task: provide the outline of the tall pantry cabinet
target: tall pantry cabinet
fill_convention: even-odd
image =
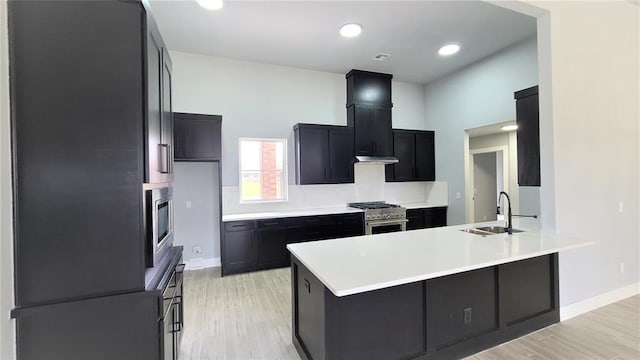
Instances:
[[[148,9],[140,1],[20,1],[8,1],[12,144],[13,150],[15,307],[10,315],[16,319],[17,359],[174,359],[178,342],[175,333],[183,324],[176,307],[181,301],[181,273],[175,269],[181,260],[181,247],[173,248],[161,263],[150,269],[145,264],[145,220],[143,214],[143,184],[150,182],[171,183],[173,170],[171,95],[171,62]],[[162,292],[169,288],[172,301],[166,302]]]

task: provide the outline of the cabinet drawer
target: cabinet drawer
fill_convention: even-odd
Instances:
[[[224,231],[227,232],[243,231],[248,230],[253,230],[255,227],[255,222],[253,221],[232,221],[230,222],[225,222],[224,225]]]
[[[284,228],[286,226],[286,222],[285,219],[279,218],[275,218],[277,219],[267,219],[257,220],[256,223],[258,229],[280,228]]]
[[[334,223],[333,217],[325,215],[321,215],[319,216],[314,216],[296,217],[288,218],[285,224],[289,227],[310,226],[332,226]]]

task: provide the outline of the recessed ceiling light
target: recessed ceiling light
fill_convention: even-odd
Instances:
[[[223,6],[223,0],[196,0],[199,5],[209,10],[218,10],[222,8]]]
[[[340,29],[340,32],[341,36],[349,38],[358,36],[361,32],[362,30],[362,26],[358,24],[352,23],[348,24],[344,24]]]
[[[459,52],[460,48],[461,47],[457,44],[448,44],[441,47],[438,52],[440,56],[448,56],[453,55]]]
[[[518,125],[514,125],[516,124],[512,125],[508,125],[501,127],[501,130],[506,131],[511,131],[516,130],[518,129]]]

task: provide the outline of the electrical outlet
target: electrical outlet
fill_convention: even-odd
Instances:
[[[623,201],[619,201],[619,207],[618,209],[620,213],[623,213],[624,209],[624,203]]]
[[[186,208],[192,208],[192,201],[188,200],[186,202]]]
[[[463,310],[464,314],[464,324],[468,324],[472,322],[472,308],[466,308]]]
[[[192,250],[193,254],[198,255],[202,253],[202,251],[201,246],[193,246]]]
[[[456,199],[460,199],[461,197],[461,193],[460,192],[456,192],[455,197],[456,195]]]
[[[625,272],[625,264],[626,263],[622,262],[620,263],[619,264],[619,271],[621,274]]]

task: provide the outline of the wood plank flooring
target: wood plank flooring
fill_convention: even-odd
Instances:
[[[229,276],[221,278],[219,268],[185,272],[185,324],[180,356],[181,360],[219,359],[230,360],[262,359],[267,360],[296,360],[300,359],[291,341],[291,304],[290,269],[286,268]],[[469,360],[506,360],[516,359],[539,360],[574,359],[605,359],[609,360],[640,359],[640,296],[635,296],[552,326],[467,358]]]

